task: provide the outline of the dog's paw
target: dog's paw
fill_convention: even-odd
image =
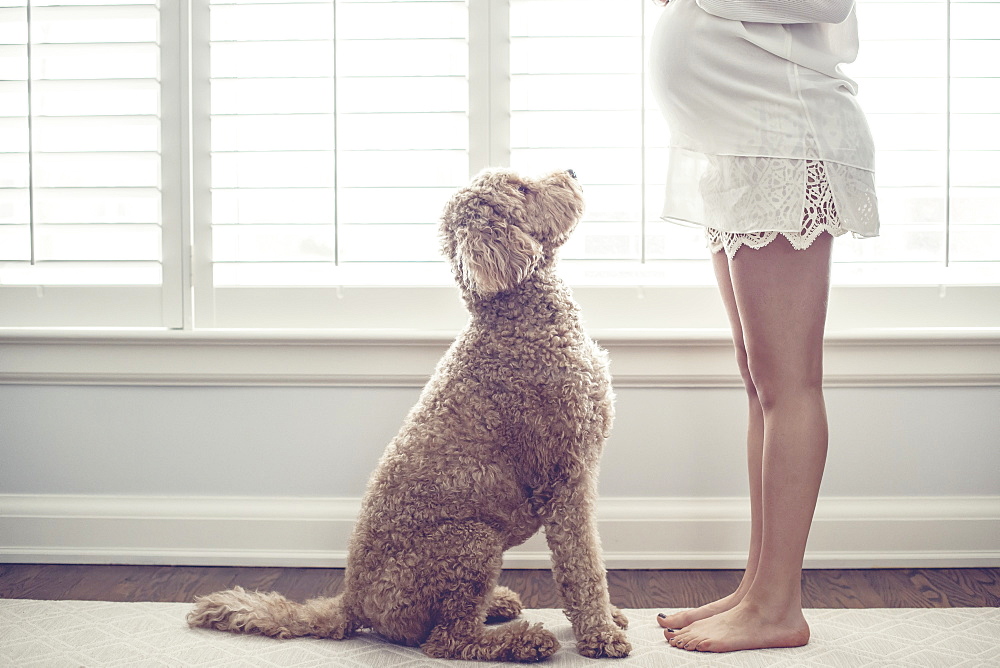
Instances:
[[[484,629],[481,635],[454,637],[446,630],[432,631],[430,639],[421,646],[424,652],[432,658],[531,663],[542,661],[552,656],[559,649],[560,644],[555,635],[538,624],[531,625],[525,621],[509,623],[493,629]]]
[[[622,658],[628,656],[633,646],[628,642],[626,635],[621,629],[613,627],[602,631],[590,634],[578,639],[577,648],[581,655],[590,658]]]
[[[487,618],[486,622],[489,624],[506,621],[514,619],[520,615],[523,607],[518,594],[506,587],[499,586],[494,589],[487,605]]]
[[[610,609],[615,624],[622,629],[627,629],[628,627],[629,621],[626,615],[618,608],[612,605]]]
[[[509,647],[508,659],[517,662],[536,662],[544,660],[552,656],[559,649],[560,644],[553,633],[543,628],[541,624],[536,624],[524,630],[516,640]]]

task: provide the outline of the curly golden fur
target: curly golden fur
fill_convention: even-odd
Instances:
[[[583,331],[577,304],[555,272],[556,253],[582,216],[584,198],[572,172],[555,172],[538,179],[526,179],[509,170],[486,170],[453,196],[445,209],[441,227],[442,245],[472,318],[445,355],[371,477],[350,545],[343,594],[296,604],[277,594],[250,593],[238,588],[198,599],[188,619],[190,625],[285,638],[306,635],[341,639],[368,628],[394,642],[422,648],[429,657],[528,662],[549,658],[560,646],[551,631],[520,621],[489,628],[484,622],[514,619],[522,608],[516,593],[497,585],[504,551],[525,541],[543,527],[551,550],[554,576],[581,654],[590,657],[624,657],[631,649],[623,630],[628,620],[610,604],[595,518],[598,460],[612,424],[613,397],[606,355]]]

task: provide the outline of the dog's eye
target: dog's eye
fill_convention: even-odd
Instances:
[[[527,194],[531,191],[529,189],[525,184],[521,184],[517,186],[518,191],[522,193],[523,194]]]

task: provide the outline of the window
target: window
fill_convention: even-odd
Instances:
[[[111,0],[97,4],[83,0],[6,0],[0,4],[0,280],[4,324],[60,324],[61,317],[81,325],[104,324],[109,316],[126,325],[162,320],[169,301],[163,299],[162,287],[174,281],[179,267],[170,264],[162,246],[178,233],[163,224],[172,208],[176,186],[164,172],[164,166],[176,157],[160,150],[171,130],[163,118],[161,98],[170,91],[162,84],[161,13],[155,1]]]
[[[919,281],[928,271],[937,281],[951,273],[952,280],[996,282],[1000,243],[1000,173],[995,164],[1000,152],[1000,133],[996,129],[1000,111],[1000,2],[976,1],[884,2],[865,0],[858,7],[862,43],[860,59],[850,70],[860,83],[859,98],[866,111],[876,139],[879,198],[884,229],[880,238],[850,246],[849,261],[889,264],[897,282]]]
[[[658,221],[667,131],[645,87],[646,40],[661,10],[650,0],[194,0],[189,5],[139,0],[0,0],[0,326],[89,326],[204,327],[400,325],[408,316],[454,305],[450,276],[437,253],[436,218],[451,192],[484,166],[506,164],[531,172],[572,166],[587,189],[588,213],[564,252],[564,272],[576,286],[705,285],[712,281],[700,233]],[[848,71],[861,84],[861,98],[876,136],[883,235],[875,240],[837,242],[835,280],[841,284],[996,283],[1000,274],[1000,132],[1000,34],[1000,1],[859,1],[863,55]]]

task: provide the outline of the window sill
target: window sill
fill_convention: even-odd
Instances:
[[[286,330],[209,330],[187,331],[130,329],[102,330],[0,329],[0,384],[168,386],[350,386],[422,387],[455,335],[455,331],[391,329]],[[881,386],[1000,386],[1000,327],[900,327],[896,328],[858,328],[829,330],[826,340],[826,384],[830,387]],[[590,332],[610,353],[616,387],[739,387],[729,331],[722,328],[603,328]]]

